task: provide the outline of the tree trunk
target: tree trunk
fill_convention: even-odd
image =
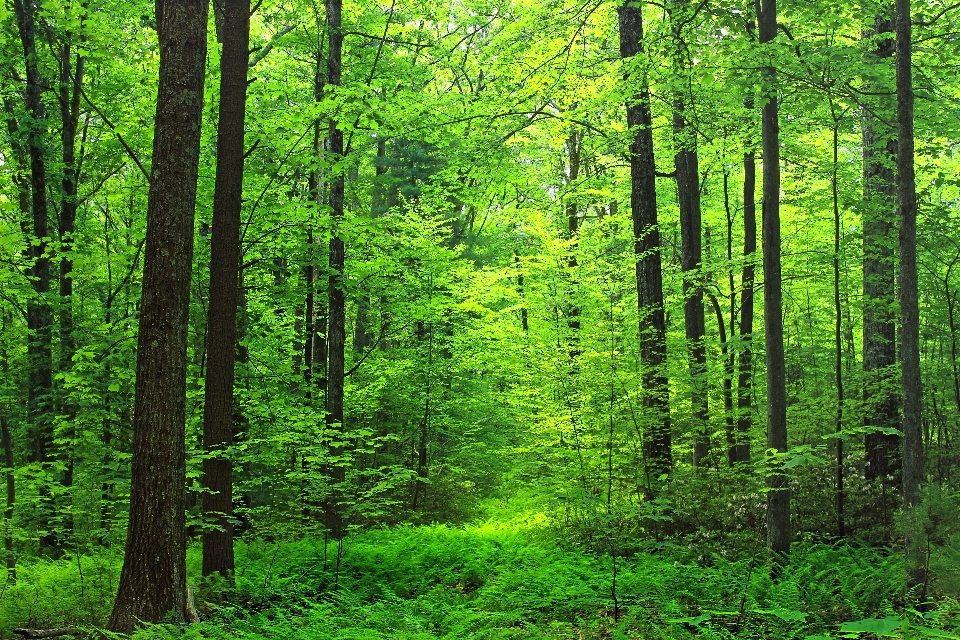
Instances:
[[[5,509],[3,514],[4,526],[4,538],[5,564],[7,572],[7,580],[13,583],[17,581],[16,560],[14,549],[14,543],[13,520],[16,497],[13,450],[11,435],[6,415],[0,414],[0,442],[2,446],[5,471],[6,493]]]
[[[60,345],[59,370],[62,374],[71,370],[75,351],[73,307],[73,256],[77,206],[77,163],[75,145],[80,113],[80,93],[82,84],[84,59],[77,54],[75,66],[71,68],[71,44],[72,34],[68,32],[61,48],[59,97],[61,121],[61,139],[63,166],[61,210],[59,220],[60,247],[59,314],[60,323],[59,330]],[[69,443],[64,449],[65,467],[63,481],[64,487],[72,487],[74,471],[73,445],[76,438],[74,427],[76,409],[69,401],[68,393],[63,392],[60,402],[60,410],[65,419],[66,431],[63,435]],[[67,526],[72,529],[73,524],[71,520]]]
[[[345,323],[345,297],[343,279],[345,249],[338,225],[343,223],[345,179],[342,167],[338,167],[331,177],[329,198],[333,229],[329,244],[328,309],[326,423],[330,438],[338,443],[343,439],[336,434],[343,430],[344,408]],[[342,484],[345,478],[345,466],[338,460],[343,454],[343,445],[335,444],[330,447],[330,456],[335,459],[329,468],[330,485],[325,503],[325,517],[327,530],[333,539],[340,540],[344,533],[341,505]],[[341,29],[342,11],[342,0],[325,0],[328,34],[327,85],[337,88],[341,83],[342,50],[343,34]],[[333,162],[340,163],[345,153],[343,133],[335,119],[330,118],[328,135]]]
[[[208,525],[215,524],[217,529],[205,529],[202,538],[203,553],[202,572],[204,576],[216,573],[230,580],[234,569],[233,528],[232,461],[224,455],[233,442],[234,420],[234,380],[236,351],[241,217],[244,153],[244,132],[249,40],[250,0],[229,0],[225,2],[222,32],[223,45],[221,58],[220,105],[217,139],[217,166],[215,182],[211,254],[207,349],[208,355],[204,401],[203,445],[207,456],[203,463],[204,492],[201,506]]]
[[[833,148],[831,186],[834,223],[834,242],[833,271],[835,326],[834,336],[835,346],[834,372],[837,395],[837,402],[835,418],[836,452],[835,493],[835,502],[837,522],[837,536],[845,537],[844,504],[843,439],[841,436],[843,428],[844,387],[843,382],[843,342],[841,292],[840,254],[841,240],[841,218],[839,205],[838,172],[839,123],[831,95],[831,110],[833,117]]]
[[[698,468],[709,453],[707,370],[704,338],[705,326],[702,280],[700,272],[702,260],[701,217],[699,173],[696,133],[686,120],[686,97],[678,93],[674,98],[673,124],[674,142],[677,150],[674,159],[680,220],[681,246],[681,268],[683,275],[684,314],[685,336],[687,341],[692,423],[694,442],[693,465]],[[677,50],[674,57],[676,73],[682,77],[690,72],[683,60],[683,34],[680,26],[674,26],[674,37],[677,41]],[[688,21],[687,14],[691,9],[687,0],[674,2],[674,22]]]
[[[52,316],[49,295],[51,284],[51,265],[47,254],[48,220],[46,171],[44,153],[46,126],[46,114],[41,98],[43,81],[40,75],[35,40],[34,5],[31,1],[15,0],[14,5],[25,62],[26,76],[25,103],[30,116],[26,128],[31,174],[32,239],[27,252],[32,264],[27,272],[35,294],[27,302],[29,382],[28,393],[28,417],[30,425],[28,461],[46,465],[52,460],[54,435],[51,411],[52,369]],[[45,546],[56,545],[56,536],[51,533],[41,542]],[[50,529],[50,522],[44,522],[44,528]]]
[[[862,130],[864,203],[863,212],[863,374],[864,425],[868,430],[865,437],[866,479],[885,482],[899,471],[900,436],[874,431],[869,428],[897,428],[899,421],[899,400],[896,391],[896,320],[894,311],[895,279],[894,234],[895,230],[896,184],[894,168],[897,155],[897,135],[886,122],[895,110],[884,95],[878,107],[882,116],[878,118],[871,109],[865,109]],[[894,53],[895,41],[889,38],[878,40],[877,46],[868,57],[879,73]],[[884,35],[893,32],[893,22],[887,17],[876,17],[871,35]],[[889,87],[877,86],[876,78],[870,90],[880,93]]]
[[[784,453],[787,449],[786,396],[785,367],[783,338],[780,217],[779,204],[780,181],[778,104],[775,67],[767,66],[762,71],[763,92],[766,101],[762,109],[763,191],[762,235],[763,239],[764,313],[767,391],[767,447]],[[778,470],[767,478],[767,548],[780,560],[789,553],[791,537],[790,514],[790,496],[785,472]],[[759,41],[761,45],[774,41],[777,34],[777,19],[776,0],[763,0],[757,4],[758,12]]]
[[[919,321],[916,227],[917,207],[914,160],[914,130],[913,126],[914,96],[912,81],[912,26],[909,0],[896,0],[896,70],[898,135],[897,184],[899,192],[900,252],[901,372],[902,379],[903,487],[904,509],[906,520],[905,551],[908,588],[920,589],[916,594],[922,602],[925,597],[927,578],[927,569],[922,544],[922,529],[914,514],[921,501],[920,486],[923,473],[923,443],[922,438]]]
[[[137,372],[133,424],[132,471],[128,533],[118,593],[109,624],[112,631],[129,632],[140,622],[183,621],[186,591],[185,488],[185,396],[187,340],[195,207],[203,97],[208,2],[201,0],[157,0],[157,19],[160,48],[160,65],[151,180],[148,201],[146,247],[137,352]]]
[[[754,289],[756,241],[756,204],[755,200],[756,172],[755,153],[751,150],[743,154],[744,173],[743,198],[744,232],[744,246],[743,250],[744,262],[741,279],[741,304],[739,330],[741,343],[738,364],[737,407],[737,433],[733,456],[734,463],[748,463],[751,457],[750,444],[750,431],[752,427],[752,387],[753,379],[752,342],[754,311]],[[751,99],[748,104],[748,108],[754,107]]]
[[[651,110],[648,80],[631,58],[642,52],[643,26],[642,9],[636,2],[626,1],[617,8],[620,33],[620,55],[627,70],[624,82],[636,87],[636,92],[626,104],[627,122],[633,135],[630,145],[631,203],[636,261],[636,275],[640,324],[640,354],[644,392],[643,403],[650,421],[645,430],[643,451],[647,476],[669,473],[672,467],[671,432],[668,383],[666,372],[666,330],[663,298],[660,239],[658,226]]]

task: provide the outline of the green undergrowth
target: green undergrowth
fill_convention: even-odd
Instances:
[[[141,640],[167,638],[393,639],[606,638],[821,638],[926,637],[958,637],[956,602],[943,597],[933,612],[903,614],[900,557],[857,545],[798,544],[778,581],[771,579],[769,566],[749,558],[731,561],[718,556],[697,562],[683,545],[666,545],[617,559],[615,591],[613,557],[585,553],[552,529],[541,515],[464,526],[408,526],[358,533],[345,540],[338,574],[335,544],[326,545],[316,540],[238,544],[236,587],[215,580],[199,583],[199,550],[190,550],[191,581],[197,588],[197,604],[203,622],[184,629],[156,624],[135,634]],[[16,626],[101,626],[108,614],[121,558],[107,556],[23,564],[17,585],[8,584],[0,597],[0,630],[6,639]]]

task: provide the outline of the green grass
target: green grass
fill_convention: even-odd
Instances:
[[[463,526],[408,526],[357,533],[346,541],[338,577],[334,569],[335,546],[330,545],[325,569],[323,543],[315,540],[238,544],[236,588],[230,589],[215,581],[198,586],[198,605],[204,622],[184,629],[160,625],[140,630],[135,638],[279,638],[289,640],[570,638],[749,638],[874,637],[840,632],[840,623],[899,615],[901,559],[864,546],[797,544],[780,580],[772,580],[767,566],[744,559],[730,562],[718,554],[694,558],[689,547],[668,544],[618,560],[617,595],[619,610],[615,621],[610,555],[587,555],[552,528],[544,517],[535,515]],[[7,639],[15,626],[101,625],[107,617],[119,570],[119,555],[40,562],[20,566],[20,580],[0,594],[0,634]],[[913,615],[911,623],[959,636],[954,617],[959,608],[945,598],[937,611],[922,619]],[[191,582],[198,585],[199,552],[192,548],[189,559]],[[904,631],[902,624],[890,637],[933,637],[929,631]]]

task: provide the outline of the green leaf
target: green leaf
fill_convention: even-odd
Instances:
[[[883,619],[868,618],[857,621],[843,623],[840,628],[841,632],[873,633],[878,636],[889,636],[903,624],[903,620],[897,617],[887,617]]]
[[[802,621],[806,619],[807,614],[799,611],[781,608],[777,608],[775,609],[754,609],[753,612],[768,615],[773,615],[785,621]]]

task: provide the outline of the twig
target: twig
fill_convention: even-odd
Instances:
[[[80,93],[89,106],[93,109],[116,136],[128,154],[144,175],[148,183],[150,182],[150,175],[147,171],[137,155],[124,139],[121,134],[117,131],[115,126],[107,117],[90,99],[84,90],[80,86]]]
[[[273,35],[267,44],[248,64],[248,69],[253,67],[264,59],[272,50],[277,40],[297,27],[297,24],[288,24],[281,29],[280,31]]]

